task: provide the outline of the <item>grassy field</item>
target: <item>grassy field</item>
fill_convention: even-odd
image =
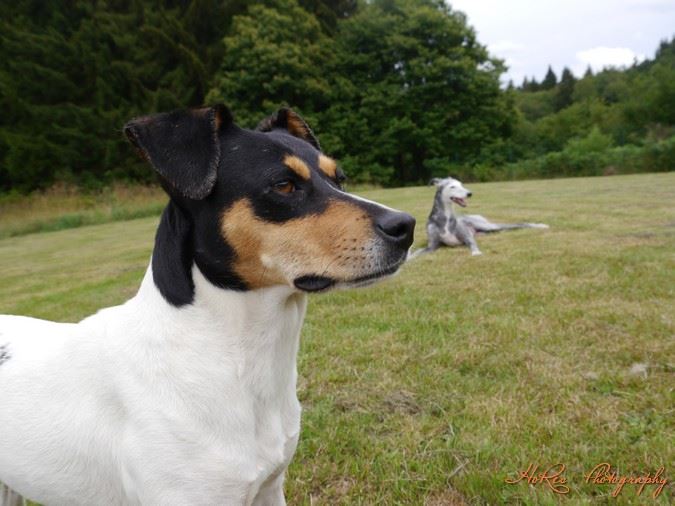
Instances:
[[[316,296],[311,299],[300,351],[299,397],[304,407],[301,441],[287,478],[288,504],[660,504],[674,502],[675,454],[675,173],[667,174],[466,185],[475,193],[468,210],[498,221],[533,221],[549,223],[551,230],[523,230],[478,239],[484,256],[471,258],[467,249],[444,249],[411,262],[395,279],[369,289]],[[153,217],[0,240],[0,313],[22,314],[73,322],[104,306],[120,303],[135,293],[148,261],[157,219]],[[669,484],[657,500],[652,500],[653,485],[646,488],[638,498],[635,485],[626,485],[617,498],[611,497],[614,486],[585,483],[584,475],[604,461],[623,474],[647,473],[664,465]],[[363,195],[410,212],[418,218],[417,247],[425,243],[424,223],[433,195],[432,187],[365,191]],[[532,463],[545,467],[562,462],[571,492],[558,496],[544,484],[504,483]]]

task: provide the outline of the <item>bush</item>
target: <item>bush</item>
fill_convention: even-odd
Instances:
[[[675,169],[675,136],[663,141],[650,143],[643,146],[631,145],[612,147],[610,138],[594,129],[584,138],[570,141],[564,150],[515,163],[504,165],[487,174],[493,175],[495,179],[519,179],[591,176],[652,172],[665,172]],[[486,171],[483,167],[477,166],[474,170]],[[477,176],[482,172],[476,172]]]
[[[613,146],[612,138],[608,135],[602,133],[596,125],[591,130],[585,137],[569,139],[565,147],[565,151],[581,155],[587,153],[591,153],[604,152]]]

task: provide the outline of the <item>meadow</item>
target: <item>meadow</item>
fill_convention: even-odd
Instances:
[[[286,480],[287,503],[309,505],[362,504],[450,505],[471,504],[671,504],[675,499],[675,218],[675,173],[466,185],[475,193],[466,211],[504,222],[531,221],[549,223],[551,230],[522,230],[478,238],[483,257],[471,257],[467,249],[443,249],[410,262],[396,278],[367,289],[311,296],[299,357],[299,396],[304,409],[300,443]],[[0,227],[0,312],[74,322],[102,307],[121,303],[135,293],[150,257],[160,197],[153,193],[151,205],[132,204],[150,217],[80,227],[32,234],[28,223],[57,223],[60,213],[46,204],[32,204],[44,213],[33,217],[29,203],[7,203]],[[418,219],[415,247],[425,244],[424,224],[435,190],[429,186],[358,192],[364,196],[410,212]],[[613,498],[614,486],[586,483],[585,474],[604,461],[624,475],[652,473],[663,465],[669,483],[657,499],[652,498],[655,486],[647,486],[639,497],[635,485],[627,485]],[[533,463],[543,470],[560,463],[565,465],[569,494],[558,495],[545,484],[505,483]],[[85,210],[103,221],[124,218],[93,204]],[[62,205],[63,215],[82,211],[80,204]]]

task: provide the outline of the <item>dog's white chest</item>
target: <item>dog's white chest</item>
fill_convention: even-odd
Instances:
[[[450,246],[456,246],[461,244],[461,243],[455,235],[447,231],[447,229],[441,233],[440,237],[442,242],[447,245]]]
[[[457,238],[455,234],[450,231],[450,227],[451,219],[450,215],[446,211],[446,219],[443,227],[440,234],[440,238],[443,243],[448,246],[457,246],[461,244],[461,241]]]

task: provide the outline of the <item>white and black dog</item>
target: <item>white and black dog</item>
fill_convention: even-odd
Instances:
[[[428,242],[426,248],[416,251],[413,256],[433,251],[442,246],[469,246],[472,255],[478,255],[482,254],[477,245],[475,237],[476,233],[489,233],[522,228],[548,228],[548,225],[537,223],[526,223],[510,224],[492,223],[482,216],[478,215],[454,215],[453,203],[466,208],[466,199],[471,198],[472,192],[465,188],[460,181],[451,177],[441,179],[436,177],[429,182],[437,187],[432,208],[427,223],[427,232]]]
[[[129,122],[124,133],[156,171],[170,198],[159,223],[151,262],[137,295],[121,306],[104,309],[77,324],[57,323],[19,316],[0,316],[0,483],[0,505],[21,504],[23,497],[49,505],[284,505],[283,479],[298,442],[301,409],[296,396],[296,358],[308,292],[365,285],[394,273],[404,262],[413,239],[414,219],[409,215],[345,193],[341,185],[344,176],[334,160],[323,154],[308,125],[293,111],[283,108],[253,131],[237,127],[224,106],[146,116]]]

